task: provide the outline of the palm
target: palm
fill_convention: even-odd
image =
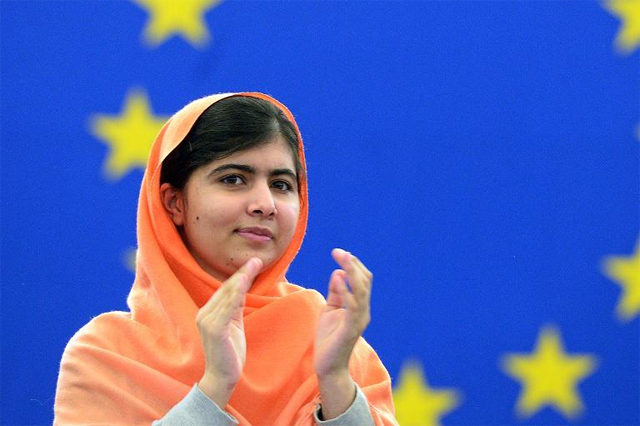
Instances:
[[[348,341],[353,338],[349,334],[348,320],[347,317],[348,313],[346,309],[341,308],[327,307],[320,316],[318,324],[315,343],[315,369],[318,374],[328,373],[332,370],[333,364],[337,359],[341,359],[346,348]]]
[[[219,371],[223,372],[224,376],[236,381],[240,378],[246,357],[246,341],[242,319],[238,320],[234,317],[228,325],[228,337],[222,340],[220,345],[219,360]],[[239,316],[242,315],[240,311]]]

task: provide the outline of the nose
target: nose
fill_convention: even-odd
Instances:
[[[268,217],[273,216],[277,213],[275,202],[272,191],[267,182],[256,184],[251,192],[251,197],[247,207],[248,213],[251,215]]]

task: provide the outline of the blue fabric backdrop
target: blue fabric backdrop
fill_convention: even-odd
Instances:
[[[98,121],[127,117],[127,103],[147,104],[149,117],[167,117],[192,99],[211,93],[241,90],[265,91],[284,102],[297,116],[307,148],[310,188],[310,225],[303,249],[289,273],[290,280],[326,293],[331,247],[345,247],[361,257],[375,273],[372,320],[366,335],[393,376],[401,426],[521,424],[640,425],[640,313],[639,200],[640,61],[637,45],[625,40],[624,29],[640,23],[637,0],[627,1],[632,11],[617,17],[612,4],[587,1],[303,1],[205,2],[172,33],[153,26],[163,7],[158,1],[4,1],[0,2],[1,316],[0,424],[5,425],[50,425],[58,365],[66,341],[88,320],[101,312],[126,309],[125,299],[133,279],[128,258],[135,246],[135,211],[143,168],[132,159],[110,160],[119,151],[98,129]],[[555,341],[562,344],[552,352],[562,372],[562,360],[582,360],[584,371],[569,384],[552,383],[546,399],[525,403],[526,391],[538,377],[557,377],[540,367],[526,380],[512,361],[534,359]],[[563,406],[552,390],[581,401],[582,409]],[[133,151],[144,151],[144,140],[132,138]],[[441,407],[428,401],[436,395],[446,402]]]

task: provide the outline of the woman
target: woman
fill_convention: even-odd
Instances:
[[[316,292],[287,283],[284,274],[301,246],[307,222],[307,191],[302,140],[291,113],[277,101],[260,93],[213,95],[188,104],[165,124],[153,145],[141,189],[138,213],[138,250],[136,278],[127,302],[132,312],[110,312],[93,319],[72,338],[63,354],[56,398],[54,425],[179,425],[197,424],[232,425],[395,425],[389,375],[374,352],[361,336],[369,320],[369,298],[372,275],[356,257],[338,248],[331,253],[340,267],[330,276],[327,302]]]

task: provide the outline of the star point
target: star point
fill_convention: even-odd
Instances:
[[[618,256],[611,256],[605,259],[603,268],[606,275],[622,288],[622,293],[616,308],[616,313],[619,319],[626,322],[631,320],[640,314],[640,237],[638,243],[636,244],[635,253],[628,257]]]
[[[103,167],[106,177],[113,180],[119,179],[136,167],[144,170],[151,146],[156,135],[169,117],[154,116],[151,110],[147,96],[142,90],[131,90],[127,96],[123,110],[119,116],[96,114],[91,121],[91,130],[93,134],[109,147],[109,153]]]
[[[584,405],[576,388],[578,383],[593,373],[596,367],[596,358],[590,355],[568,355],[564,350],[560,334],[556,327],[548,326],[542,329],[539,335],[535,350],[531,355],[519,354],[509,354],[503,357],[502,364],[504,373],[521,382],[522,389],[516,405],[516,411],[519,417],[529,418],[547,406],[553,407],[567,418],[572,419],[580,415],[584,409]]]
[[[640,44],[640,0],[608,0],[604,5],[607,10],[612,14],[618,17],[621,21],[621,27],[616,37],[615,43],[618,50],[625,54],[629,54],[635,50]]]
[[[196,47],[205,47],[211,39],[204,17],[205,13],[219,4],[222,0],[132,0],[149,13],[149,19],[144,30],[144,40],[152,47],[157,47],[173,35],[179,35]]]
[[[438,426],[442,417],[460,405],[460,394],[454,390],[437,390],[430,388],[420,366],[415,362],[409,362],[403,367],[399,381],[394,391],[394,402],[396,410],[396,418],[401,426]]]

